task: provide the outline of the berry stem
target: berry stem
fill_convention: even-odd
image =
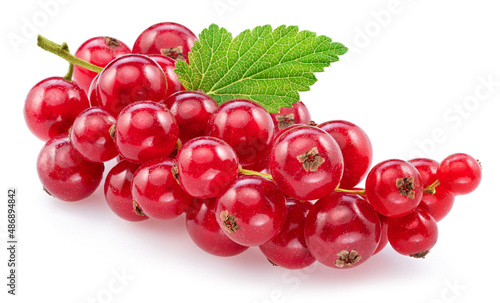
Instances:
[[[353,188],[353,190],[338,188],[333,191],[337,192],[341,192],[352,193],[360,195],[364,195],[366,194],[366,190],[365,189],[355,190]]]
[[[243,169],[240,165],[237,172],[246,175],[255,175],[260,176],[266,178],[270,180],[273,180],[272,175],[268,174],[266,174],[250,170]]]
[[[429,194],[433,195],[434,193],[435,195],[436,190],[435,188],[440,185],[440,181],[438,180],[436,180],[436,181],[432,183],[432,184],[425,188],[423,192]]]
[[[74,70],[74,64],[70,63],[69,66],[67,74],[63,77],[64,80],[68,82],[72,82],[72,78]]]
[[[77,65],[92,71],[99,73],[103,68],[90,63],[86,61],[76,57],[70,53],[68,46],[65,42],[61,45],[60,45],[51,41],[40,35],[38,35],[37,40],[37,45],[41,48],[47,51],[57,55],[72,64]]]

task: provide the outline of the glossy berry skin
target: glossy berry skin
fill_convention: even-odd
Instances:
[[[439,162],[431,159],[425,158],[417,158],[407,161],[411,164],[416,168],[421,176],[422,182],[424,188],[430,185],[437,180],[437,171],[439,167]]]
[[[281,193],[275,183],[263,177],[242,175],[240,176],[224,189],[217,198],[216,217],[219,225],[230,239],[239,244],[245,246],[258,246],[267,242],[277,235],[284,225],[286,221],[287,213],[287,209],[285,196]]]
[[[438,178],[440,182],[439,186],[456,195],[461,195],[470,193],[478,187],[481,180],[482,174],[481,167],[477,160],[469,155],[461,153],[453,154],[444,159],[440,164],[438,171]]]
[[[167,220],[175,218],[182,214],[191,202],[192,198],[181,188],[172,174],[172,168],[174,164],[173,159],[167,158],[161,158],[146,162],[138,168],[134,175],[132,182],[132,196],[134,200],[143,213],[150,218],[160,220]]]
[[[100,67],[105,67],[110,62],[116,58],[131,53],[129,47],[122,42],[114,38],[101,36],[92,38],[84,42],[76,51],[75,56],[90,63]],[[80,84],[87,94],[92,81],[95,77],[97,73],[82,67],[75,65],[74,69],[73,80]]]
[[[136,101],[147,100],[159,102],[166,98],[167,90],[167,82],[165,74],[159,65],[152,59],[146,56],[137,54],[131,54],[122,56],[112,61],[101,71],[97,85],[97,101],[99,106],[107,110],[117,117],[124,107]]]
[[[157,62],[164,72],[166,76],[167,83],[167,87],[166,98],[177,92],[185,90],[174,71],[175,67],[175,60],[170,58],[163,55],[156,54],[152,54],[147,56],[151,58]]]
[[[213,198],[217,197],[222,189],[224,188],[236,178],[238,171],[238,159],[233,149],[226,143],[219,138],[206,137],[200,137],[190,140],[183,144],[177,155],[176,160],[178,172],[178,179],[181,186],[187,193],[194,197],[201,198]]]
[[[104,168],[102,163],[95,163],[87,161],[73,148],[67,135],[61,135],[48,141],[39,153],[37,161],[37,171],[41,182],[45,190],[58,199],[71,202],[81,200],[91,195],[98,187],[102,178]]]
[[[208,121],[213,114],[218,109],[218,104],[211,98],[204,93],[189,91],[182,91],[174,94],[165,100],[165,104],[170,110],[172,113],[179,126],[179,138],[184,142],[199,136],[205,136]]]
[[[151,26],[142,32],[136,40],[133,47],[133,53],[146,54],[161,54],[166,55],[176,60],[181,59],[188,61],[188,54],[195,41],[198,40],[194,33],[183,25],[171,22],[162,22]],[[180,54],[175,53],[171,54],[165,53],[165,49],[180,47]]]
[[[421,177],[417,169],[411,164],[403,160],[391,159],[377,164],[369,173],[366,180],[366,195],[371,205],[381,214],[388,217],[402,216],[409,213],[419,205],[423,194],[423,187]],[[405,181],[412,183],[413,188],[407,183],[402,183]]]
[[[379,214],[379,217],[381,225],[381,235],[380,240],[376,249],[374,253],[374,255],[378,253],[387,246],[388,242],[388,237],[387,233],[388,225],[389,218]]]
[[[363,263],[373,255],[377,247],[381,237],[381,226],[378,214],[365,199],[358,195],[347,193],[341,193],[335,192],[319,200],[314,204],[306,218],[304,228],[305,239],[309,250],[314,257],[321,263],[330,267],[343,269],[355,267]],[[358,254],[352,256],[353,252]]]
[[[133,222],[146,220],[148,217],[144,215],[138,215],[134,209],[133,201],[131,189],[132,181],[135,171],[138,169],[139,165],[123,160],[119,162],[109,171],[104,184],[104,193],[106,202],[112,211],[121,218]]]
[[[100,73],[98,73],[94,78],[91,83],[88,92],[88,96],[90,103],[91,107],[98,107],[99,105],[97,90],[97,85],[100,75]]]
[[[26,124],[32,133],[41,140],[46,141],[59,135],[67,133],[76,117],[84,110],[90,107],[89,101],[84,91],[78,84],[69,82],[60,77],[52,77],[43,80],[36,84],[29,92],[26,98],[24,108],[24,116]]]
[[[424,192],[419,207],[425,208],[438,223],[441,220],[450,212],[454,202],[454,195],[448,192],[445,188],[439,186],[435,188],[436,192],[432,194]],[[422,182],[425,188],[438,180],[437,172],[440,164],[434,160],[423,158],[417,158],[409,161],[419,172],[422,178]]]
[[[120,154],[128,161],[140,164],[154,159],[168,156],[174,149],[178,139],[179,130],[174,118],[168,109],[163,105],[155,102],[147,101],[140,101],[132,104],[123,109],[117,119],[115,133],[115,145]]]
[[[234,256],[246,251],[249,247],[240,245],[229,239],[219,225],[215,214],[216,202],[215,198],[209,199],[202,199],[194,198],[191,204],[186,211],[186,225],[188,233],[195,244],[207,253],[217,256],[224,257]]]
[[[365,178],[369,171],[372,162],[373,152],[371,142],[365,132],[358,126],[350,122],[340,120],[328,121],[317,126],[329,133],[335,140],[341,149],[344,162],[344,170],[340,185],[341,188],[348,189],[352,188]]]
[[[270,113],[272,119],[275,126],[275,133],[276,133],[285,128],[291,125],[296,124],[301,124],[308,125],[311,120],[311,116],[309,111],[303,102],[299,101],[300,102],[292,103],[291,108],[280,108],[279,113]]]
[[[325,131],[316,127],[310,126],[298,126],[285,132],[276,139],[270,153],[269,165],[272,176],[279,187],[285,194],[300,200],[313,200],[321,198],[327,195],[336,189],[341,179],[344,166],[341,151],[334,139]]]
[[[286,201],[288,210],[286,223],[278,234],[265,244],[258,246],[263,253],[270,261],[279,266],[290,269],[300,269],[308,266],[315,262],[315,258],[312,256],[307,247],[304,236],[304,222],[307,215],[313,204],[308,201],[300,201],[290,198]]]
[[[260,105],[252,101],[243,99],[235,99],[223,103],[213,114],[208,122],[206,133],[209,136],[220,138],[228,143],[235,151],[242,166],[250,165],[257,162],[265,157],[271,146],[273,139],[274,132],[272,119],[268,112]]]
[[[391,245],[398,253],[409,256],[420,258],[424,257],[437,241],[438,233],[438,229],[437,224],[433,217],[424,209],[420,207],[405,216],[396,218],[390,218],[388,226],[388,238]]]
[[[427,210],[432,217],[438,222],[442,220],[451,210],[453,206],[455,197],[454,195],[441,188],[437,186],[435,194],[429,194],[425,193],[423,194],[421,203],[419,204],[419,208],[423,208]]]
[[[71,145],[87,160],[93,162],[105,162],[115,158],[118,154],[112,137],[109,131],[110,127],[117,121],[109,112],[97,107],[93,107],[83,111],[75,120],[71,128],[70,135]]]

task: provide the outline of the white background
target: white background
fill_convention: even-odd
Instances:
[[[500,168],[498,151],[500,71],[499,6],[492,0],[456,1],[405,0],[325,1],[214,0],[194,1],[60,1],[47,16],[40,4],[50,0],[2,2],[0,10],[1,34],[1,140],[0,237],[0,302],[19,302],[178,302],[363,302],[500,302],[497,276],[500,266],[498,257],[500,200],[497,192]],[[66,41],[73,51],[88,38],[104,34],[119,38],[131,47],[139,34],[150,25],[164,21],[180,22],[197,34],[212,22],[224,26],[235,35],[245,29],[265,24],[298,26],[330,37],[349,46],[351,51],[318,76],[319,82],[301,96],[317,123],[333,119],[344,119],[360,125],[370,136],[374,149],[374,163],[391,158],[409,159],[418,155],[440,160],[454,152],[466,152],[481,160],[483,167],[483,182],[475,193],[458,197],[449,216],[440,222],[440,240],[425,261],[400,256],[388,247],[362,266],[351,270],[336,270],[317,265],[307,270],[293,271],[272,267],[256,248],[227,260],[206,254],[192,243],[184,227],[184,217],[168,222],[127,223],[114,215],[105,204],[102,185],[89,199],[76,203],[65,203],[47,196],[42,190],[36,174],[36,157],[43,143],[32,135],[25,126],[22,111],[25,95],[34,84],[48,76],[63,76],[68,66],[63,60],[36,47],[35,34],[39,33],[59,43]],[[8,186],[18,187],[18,297],[7,295],[6,207]],[[34,34],[25,30],[28,22],[36,22]],[[15,36],[23,40],[15,46],[9,38]],[[125,272],[126,280],[115,279]]]

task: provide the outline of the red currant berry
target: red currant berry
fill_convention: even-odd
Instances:
[[[388,222],[389,218],[379,214],[379,217],[381,225],[381,235],[380,240],[376,249],[374,253],[374,255],[376,254],[386,247],[388,243],[388,234],[387,236]]]
[[[141,165],[136,171],[132,181],[132,197],[137,206],[144,214],[153,219],[162,220],[167,220],[175,218],[182,214],[191,202],[192,198],[185,192],[181,188],[172,174],[171,170],[174,164],[173,159],[167,158],[159,158],[161,159],[152,160]]]
[[[218,109],[218,104],[211,98],[204,93],[188,91],[183,91],[181,92],[177,92],[166,99],[165,103],[172,113],[176,120],[179,126],[179,138],[184,142],[196,137],[203,136],[205,135],[208,121],[213,114]]]
[[[289,130],[276,139],[272,148],[269,161],[270,171],[279,188],[287,195],[302,200],[313,200],[318,199],[327,195],[337,188],[340,182],[342,176],[343,166],[343,161],[341,151],[334,139],[325,131],[316,127],[310,126],[299,126]]]
[[[237,255],[248,249],[248,247],[240,245],[229,239],[219,225],[217,221],[216,212],[215,214],[216,203],[215,198],[209,199],[202,199],[194,198],[191,204],[186,211],[186,225],[189,235],[196,245],[205,251],[213,255],[224,257]]]
[[[265,157],[271,146],[273,139],[274,132],[272,119],[268,112],[260,105],[252,101],[243,99],[235,99],[223,103],[213,114],[208,122],[206,132],[208,136],[217,137],[227,142],[235,151],[242,166],[249,165],[259,161]]]
[[[437,224],[433,217],[424,209],[420,207],[405,216],[396,218],[390,218],[388,226],[388,238],[391,245],[398,253],[418,258],[422,258],[426,256],[430,249],[433,247],[437,240],[438,234],[438,229]]]
[[[248,246],[258,246],[267,242],[277,235],[286,222],[287,209],[285,196],[279,190],[274,182],[259,176],[250,176],[245,175],[240,176],[224,189],[217,198],[216,215],[219,225],[230,239],[241,245]]]
[[[301,102],[293,103],[290,108],[280,108],[279,113],[270,113],[274,123],[275,127],[275,131],[276,133],[285,128],[291,125],[296,124],[305,124],[305,125],[309,124],[311,120],[311,116],[309,111],[303,102],[299,101]]]
[[[89,101],[84,91],[78,84],[69,82],[60,77],[52,77],[43,80],[36,84],[29,92],[25,100],[24,113],[25,122],[32,133],[41,140],[46,141],[61,134],[66,134],[77,116],[84,110],[90,107]]]
[[[339,193],[335,192],[320,199],[314,204],[306,218],[304,228],[305,239],[309,250],[314,257],[321,263],[330,267],[337,268],[351,268],[363,263],[373,255],[380,241],[381,235],[381,226],[378,214],[368,202],[358,195],[347,193]]]
[[[461,153],[453,154],[444,159],[440,164],[438,171],[438,179],[440,183],[439,186],[456,195],[460,195],[467,194],[475,190],[479,185],[482,176],[481,167],[478,161],[469,155]]]
[[[176,145],[178,138],[179,130],[174,118],[168,109],[163,105],[155,102],[147,101],[142,101],[131,104],[122,110],[117,119],[115,131],[115,141],[116,147],[120,154],[128,161],[140,164],[150,160],[167,156],[172,152]]]
[[[102,163],[95,163],[87,161],[73,148],[67,135],[61,135],[48,141],[39,153],[37,161],[37,169],[40,180],[45,190],[53,196],[64,201],[76,201],[81,200],[91,195],[98,187],[102,178],[104,168]]]
[[[402,160],[393,159],[382,162],[373,167],[366,179],[366,195],[371,205],[381,214],[388,217],[401,216],[407,214],[416,208],[420,203],[423,193],[423,187],[421,177],[418,171],[414,166],[407,162]]]
[[[300,269],[308,266],[315,262],[315,258],[312,256],[307,247],[304,236],[304,224],[305,218],[312,206],[312,203],[308,201],[301,201],[291,198],[287,199],[288,210],[286,223],[278,234],[268,242],[258,247],[270,261],[279,266],[291,269]]]
[[[184,144],[178,152],[176,160],[177,166],[173,168],[174,176],[177,175],[181,187],[189,194],[194,197],[201,198],[213,198],[217,197],[222,189],[224,188],[236,178],[238,171],[238,160],[234,151],[228,144],[218,138],[208,137],[199,137],[188,141]]]
[[[100,103],[99,99],[98,101],[97,84],[101,73],[98,73],[94,78],[91,83],[88,92],[88,96],[90,103],[92,107],[98,107]]]
[[[361,128],[354,124],[346,121],[338,120],[334,121],[328,121],[317,126],[329,133],[335,140],[341,149],[344,162],[344,170],[340,185],[341,188],[350,189],[357,185],[361,180],[365,178],[369,171],[372,161],[372,156],[373,154],[371,142],[366,134]]]
[[[140,213],[140,210],[134,207],[134,205],[131,190],[132,181],[135,171],[138,169],[139,165],[123,160],[114,166],[109,172],[105,180],[104,189],[105,198],[108,205],[113,212],[120,217],[128,221],[142,221],[148,219],[148,217]]]
[[[100,67],[104,67],[115,58],[131,53],[131,51],[127,45],[117,39],[109,37],[95,37],[88,40],[81,45],[76,52],[75,56],[81,59]],[[97,73],[76,65],[75,64],[73,77],[74,81],[81,85],[85,92],[88,93],[92,80],[96,77]]]
[[[442,188],[437,187],[434,194],[423,193],[422,200],[418,207],[426,209],[433,218],[438,222],[444,218],[451,210],[454,203],[455,196]]]
[[[427,192],[425,189],[419,207],[425,208],[437,222],[444,218],[450,211],[454,202],[454,195],[450,193],[442,187],[435,188],[435,193]],[[438,179],[437,172],[440,164],[436,161],[424,158],[419,158],[408,161],[419,171],[422,178],[422,183],[424,186],[428,186],[434,183]]]
[[[410,163],[416,168],[421,176],[423,186],[426,187],[430,185],[436,181],[438,177],[437,176],[437,171],[439,166],[439,162],[431,159],[423,158],[417,158],[407,161]]]
[[[124,107],[134,102],[142,100],[148,100],[156,102],[160,102],[166,98],[167,88],[167,82],[165,74],[159,65],[152,59],[143,55],[131,54],[122,56],[112,61],[101,71],[97,85],[97,101],[99,106],[107,110],[117,116]]]
[[[170,58],[163,55],[155,54],[147,55],[156,61],[165,73],[167,81],[167,87],[166,98],[177,92],[185,90],[174,71],[175,67],[175,60]]]
[[[70,139],[73,146],[86,160],[93,162],[105,162],[114,158],[118,155],[113,139],[109,131],[110,127],[117,121],[109,112],[97,107],[93,107],[83,111],[75,120],[70,132]]]
[[[154,24],[142,32],[135,42],[133,48],[133,53],[148,54],[162,54],[175,60],[180,59],[188,62],[188,54],[197,38],[195,34],[183,25],[171,22],[164,22],[162,23]]]

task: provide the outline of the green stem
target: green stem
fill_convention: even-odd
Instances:
[[[57,55],[72,64],[77,65],[97,73],[99,73],[103,68],[92,64],[86,61],[76,57],[71,54],[66,43],[60,45],[53,42],[38,34],[37,41],[37,45],[41,48],[47,51]]]
[[[240,165],[238,171],[238,172],[245,175],[255,175],[260,176],[266,178],[270,180],[273,180],[272,175],[268,174],[260,173],[255,171],[243,169]]]
[[[70,63],[69,66],[67,74],[63,77],[64,80],[68,82],[72,82],[72,78],[74,70],[74,64]]]
[[[439,180],[436,180],[436,181],[432,183],[432,184],[425,188],[423,192],[429,194],[433,195],[434,194],[436,193],[436,189],[435,188],[440,185],[440,184]]]
[[[354,190],[343,189],[341,188],[338,188],[333,191],[338,192],[352,193],[360,195],[365,195],[366,193],[367,192],[363,189],[357,190],[352,189]]]

